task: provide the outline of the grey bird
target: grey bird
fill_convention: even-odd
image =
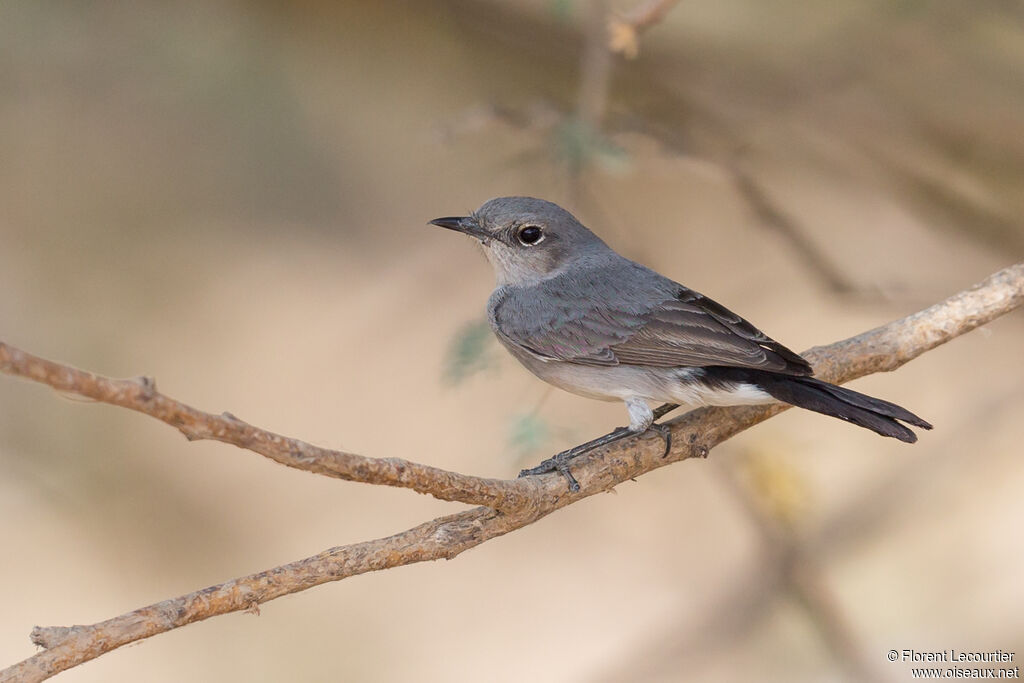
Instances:
[[[557,455],[519,476],[559,471],[568,479],[571,490],[579,489],[567,462],[584,452],[629,435],[655,429],[665,438],[667,455],[670,445],[669,430],[653,421],[677,406],[721,406],[779,401],[841,419],[908,443],[916,442],[916,434],[900,422],[931,430],[930,424],[900,406],[813,378],[810,363],[716,302],[616,253],[567,211],[551,202],[527,197],[503,197],[490,200],[469,216],[437,218],[429,223],[470,235],[480,242],[497,278],[487,306],[490,327],[509,352],[540,379],[567,391],[590,398],[624,401],[631,424]],[[655,412],[647,402],[666,402]]]

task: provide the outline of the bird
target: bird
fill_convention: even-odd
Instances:
[[[664,437],[666,456],[671,446],[670,430],[654,421],[675,407],[724,406],[781,402],[840,419],[910,444],[918,437],[906,424],[929,430],[933,426],[901,406],[814,378],[809,362],[714,300],[617,253],[566,209],[538,198],[510,196],[491,199],[469,215],[438,218],[428,223],[476,238],[494,270],[496,285],[487,302],[488,323],[501,344],[524,366],[543,381],[574,394],[598,400],[624,402],[630,424],[550,458],[533,468],[522,470],[520,477],[560,471],[574,492],[580,488],[568,465],[571,460],[601,445],[652,430]],[[655,410],[649,406],[652,401],[666,404]]]

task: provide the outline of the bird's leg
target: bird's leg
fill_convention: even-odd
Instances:
[[[657,420],[681,406],[678,404],[666,403],[652,410],[653,420]]]
[[[521,470],[519,477],[539,475],[557,471],[565,477],[572,492],[579,491],[579,484],[569,469],[569,462],[575,458],[597,448],[610,444],[632,434],[642,434],[650,429],[658,432],[664,438],[666,445],[664,456],[668,454],[671,446],[671,431],[666,425],[654,424],[654,420],[658,419],[679,406],[675,404],[663,404],[653,411],[640,399],[631,399],[626,401],[630,413],[631,423],[629,427],[620,427],[607,434],[559,453],[532,468]]]

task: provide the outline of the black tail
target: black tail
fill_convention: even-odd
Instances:
[[[917,435],[899,421],[930,430],[932,425],[898,405],[813,378],[791,376],[763,371],[715,367],[706,369],[709,375],[717,375],[726,381],[735,381],[753,384],[780,401],[799,407],[841,419],[871,430],[881,435],[895,438],[907,443],[915,443]]]

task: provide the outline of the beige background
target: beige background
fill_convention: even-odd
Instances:
[[[938,2],[684,3],[643,39],[640,59],[616,65],[605,129],[621,153],[597,155],[574,185],[567,176],[561,125],[575,104],[586,2],[525,3],[88,3],[3,3],[0,26],[0,339],[33,352],[113,376],[151,375],[174,398],[326,446],[504,478],[544,456],[624,422],[623,407],[550,392],[491,343],[489,368],[452,387],[442,380],[446,356],[460,328],[481,318],[491,270],[468,240],[424,225],[428,219],[468,211],[494,195],[529,193],[565,203],[621,252],[721,301],[796,350],[840,339],[920,309],[1023,257],[1024,31],[1018,4]],[[363,576],[269,603],[259,616],[229,615],[130,646],[62,675],[61,680],[695,681],[909,679],[907,667],[884,660],[888,649],[1024,651],[1024,545],[1022,541],[1024,322],[1019,312],[930,353],[892,375],[860,379],[854,387],[905,405],[937,425],[912,448],[816,415],[789,412],[722,445],[709,459],[666,468],[448,561]],[[457,508],[412,493],[316,478],[222,444],[187,443],[170,428],[127,411],[65,399],[42,387],[0,377],[0,666],[29,656],[31,626],[95,622],[127,610],[339,545],[386,535]],[[728,170],[739,148],[753,178],[855,291],[836,293],[741,199]],[[771,580],[773,552],[788,539],[810,548],[797,567],[812,595]],[[534,411],[547,427],[542,449],[521,457],[510,436],[518,418]]]

